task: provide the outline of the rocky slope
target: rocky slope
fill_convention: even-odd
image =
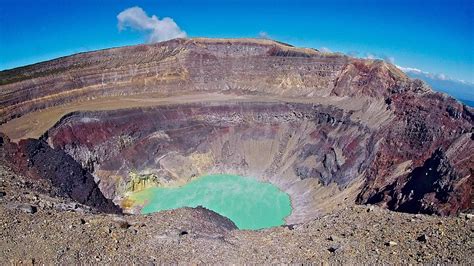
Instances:
[[[8,137],[0,134],[2,154],[3,159],[2,162],[16,162],[8,165],[15,167],[16,172],[21,172],[26,174],[33,179],[47,179],[57,188],[59,195],[68,197],[82,204],[84,204],[106,213],[122,213],[122,210],[109,199],[105,198],[99,188],[91,174],[83,169],[79,163],[61,150],[55,150],[42,141],[30,140],[25,140],[18,145],[9,141]]]
[[[398,213],[372,206],[348,206],[304,224],[253,231],[231,230],[235,227],[230,221],[206,209],[191,209],[187,208],[141,216],[122,216],[93,213],[91,209],[56,195],[54,186],[44,180],[35,180],[15,174],[1,163],[0,168],[0,257],[2,262],[12,264],[118,264],[201,263],[322,263],[353,264],[357,263],[384,264],[402,263],[451,264],[473,264],[474,228],[472,215],[461,215],[457,217],[444,217]]]

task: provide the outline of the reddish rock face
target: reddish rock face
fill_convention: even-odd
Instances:
[[[17,146],[5,140],[7,153],[21,170],[33,177],[45,177],[50,167],[61,168],[76,163],[74,173],[84,172],[74,186],[93,185],[88,180],[94,179],[104,196],[119,203],[125,193],[140,183],[163,184],[186,182],[192,177],[207,173],[220,172],[246,175],[272,182],[289,193],[297,211],[292,221],[300,221],[323,213],[320,187],[329,188],[336,184],[339,190],[324,201],[336,200],[338,194],[357,186],[355,201],[380,205],[398,211],[449,215],[471,209],[474,161],[473,142],[474,114],[472,109],[443,94],[435,93],[421,81],[409,79],[394,66],[382,61],[355,59],[340,55],[319,53],[315,50],[296,48],[270,41],[242,40],[209,40],[179,39],[152,45],[113,49],[77,55],[0,73],[2,98],[1,119],[5,121],[32,111],[83,99],[154,92],[158,95],[174,95],[210,92],[250,96],[261,100],[193,104],[171,103],[166,106],[95,112],[74,112],[64,117],[38,141],[23,141]],[[70,194],[87,201],[87,197],[71,188],[64,188]]]
[[[395,122],[380,132],[384,137],[376,154],[375,162],[369,171],[368,184],[359,197],[360,202],[383,203],[392,209],[403,211],[445,214],[451,214],[472,208],[472,188],[474,163],[472,134],[473,114],[472,109],[462,105],[452,99],[446,98],[440,94],[431,93],[420,96],[407,94],[393,96],[392,103],[396,117]],[[409,173],[404,175],[392,175],[393,169],[402,162],[408,160],[413,162]]]

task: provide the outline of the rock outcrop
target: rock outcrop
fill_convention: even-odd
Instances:
[[[100,100],[148,94],[150,99],[143,98],[144,103],[152,99],[191,95],[203,101],[190,103],[180,99],[145,107],[121,108],[119,104],[107,111],[95,111],[90,106],[64,116],[38,140],[22,141],[11,154],[21,153],[24,163],[19,168],[26,172],[33,167],[35,175],[43,177],[51,167],[65,169],[76,162],[72,176],[82,171],[77,179],[68,179],[77,187],[94,179],[103,195],[126,208],[122,198],[127,192],[149,186],[161,186],[184,183],[199,175],[210,173],[227,173],[240,174],[271,182],[290,194],[294,210],[287,223],[304,222],[346,201],[376,204],[398,211],[449,215],[472,209],[474,110],[445,95],[433,92],[424,82],[410,79],[393,65],[379,60],[366,60],[294,47],[269,40],[246,40],[178,39],[156,44],[119,48],[80,54],[12,70],[0,72],[0,118],[3,123],[0,128],[6,132],[15,132],[28,130],[16,126],[25,116],[36,115],[39,124],[47,115],[56,115],[55,105],[72,111],[83,102],[93,99],[100,104]],[[216,101],[206,97],[212,93],[227,100]],[[64,189],[74,195],[74,187]],[[90,198],[76,193],[78,198]]]
[[[11,143],[6,136],[0,136],[4,143],[1,148],[2,155],[13,164],[17,172],[22,172],[33,178],[43,178],[47,179],[57,188],[62,196],[68,197],[80,203],[92,207],[98,211],[108,213],[122,213],[121,209],[110,200],[105,198],[94,180],[93,176],[82,168],[80,164],[62,150],[53,149],[42,140],[29,139],[21,141],[19,144]]]

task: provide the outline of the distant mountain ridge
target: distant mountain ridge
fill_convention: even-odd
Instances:
[[[412,78],[420,79],[428,83],[434,90],[448,94],[471,107],[474,107],[474,84],[465,82],[457,81],[449,79],[441,79],[430,76],[422,73],[416,73],[408,70],[407,75]]]

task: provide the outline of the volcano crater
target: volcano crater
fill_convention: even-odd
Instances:
[[[372,155],[369,130],[362,125],[351,120],[351,113],[332,107],[311,104],[291,103],[236,102],[223,104],[214,103],[169,105],[157,107],[124,109],[113,111],[75,112],[64,117],[42,137],[51,147],[65,151],[91,173],[105,197],[112,200],[127,213],[140,213],[127,199],[127,195],[151,187],[170,187],[183,185],[200,176],[212,174],[229,174],[245,176],[273,184],[290,196],[293,210],[286,223],[302,223],[340,206],[346,201],[353,201],[362,182],[352,177],[361,175],[366,168]]]
[[[139,214],[141,208],[129,200],[130,194],[154,187],[166,188],[186,185],[202,176],[217,174],[239,175],[270,183],[289,195],[293,212],[285,219],[286,224],[303,223],[348,204],[375,204],[391,210],[418,213],[449,215],[472,209],[474,110],[443,94],[434,92],[420,80],[412,80],[392,64],[379,60],[353,58],[340,54],[294,47],[270,40],[194,38],[172,40],[155,44],[117,48],[75,55],[0,73],[2,93],[0,116],[1,146],[5,157],[20,173],[30,177],[48,179],[64,194],[81,203],[105,212]]]

